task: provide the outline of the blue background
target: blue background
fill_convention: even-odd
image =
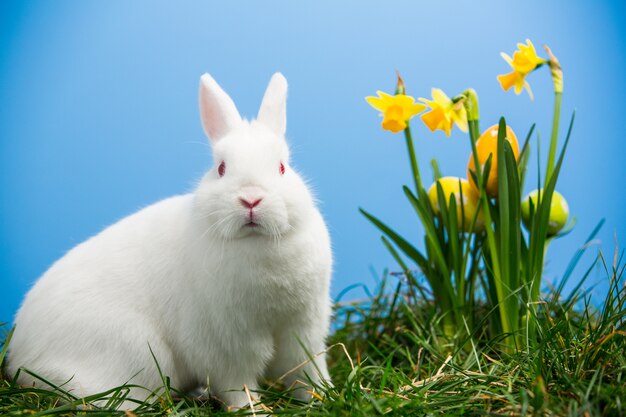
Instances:
[[[623,150],[624,75],[626,71],[626,16],[624,2],[581,1],[471,2],[467,1],[409,2],[353,1],[174,2],[168,1],[5,1],[0,4],[0,321],[11,321],[21,299],[37,277],[70,248],[119,219],[155,201],[174,194],[187,192],[210,165],[210,151],[200,125],[197,107],[198,78],[204,72],[210,72],[236,102],[242,115],[254,116],[271,73],[281,70],[289,80],[288,131],[294,163],[313,185],[332,233],[336,263],[332,295],[358,281],[372,287],[384,268],[397,268],[379,241],[379,234],[356,210],[361,206],[376,214],[415,241],[421,241],[423,232],[402,194],[401,185],[410,181],[403,137],[380,130],[380,117],[362,99],[380,89],[393,92],[396,68],[404,75],[409,94],[428,97],[431,87],[440,87],[451,96],[471,86],[479,92],[483,129],[505,114],[519,137],[524,137],[532,122],[537,122],[545,155],[550,132],[553,97],[549,74],[545,67],[529,77],[536,99],[502,92],[495,77],[510,70],[498,53],[513,53],[516,43],[530,38],[538,48],[547,42],[565,67],[564,126],[577,108],[576,126],[557,190],[565,195],[578,222],[575,231],[551,246],[546,269],[547,283],[562,274],[568,260],[601,218],[608,220],[599,236],[604,252],[612,259],[615,234],[622,243],[626,234]],[[421,122],[414,122],[414,133],[421,170],[427,171],[430,159],[436,156],[445,175],[464,176],[469,153],[468,138],[456,129],[450,139],[441,132],[429,133]],[[600,270],[591,274],[597,296],[607,289]],[[527,192],[536,181],[537,158],[533,155]],[[601,245],[595,243],[581,266],[588,267]],[[357,289],[347,297],[363,296]]]

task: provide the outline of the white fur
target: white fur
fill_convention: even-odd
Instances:
[[[331,272],[331,252],[328,231],[304,182],[290,166],[287,144],[284,139],[287,82],[281,74],[275,74],[265,95],[257,121],[243,122],[230,98],[207,73],[200,82],[200,108],[203,125],[213,144],[214,167],[204,176],[194,193],[160,201],[122,220],[71,250],[41,277],[27,295],[15,319],[16,328],[8,355],[9,376],[22,366],[80,395],[92,394],[129,382],[154,390],[163,384],[149,350],[149,345],[172,385],[188,391],[204,384],[229,406],[241,406],[249,402],[242,386],[254,390],[261,375],[281,376],[324,349],[330,318],[329,283]],[[286,378],[287,387],[310,378],[316,384],[329,378],[323,353]],[[239,200],[253,201],[262,200],[252,211],[256,227],[247,226],[251,211]],[[32,385],[34,378],[22,371],[19,382]],[[217,169],[223,161],[226,168],[222,178]],[[295,393],[303,399],[309,395],[302,388]],[[137,390],[131,394],[141,398],[149,393]],[[281,161],[286,168],[283,176],[280,172]]]

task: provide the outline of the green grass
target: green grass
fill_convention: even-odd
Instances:
[[[537,343],[531,352],[520,349],[510,354],[497,339],[490,338],[488,328],[470,336],[447,337],[440,331],[442,318],[428,299],[428,288],[407,286],[400,274],[386,274],[376,294],[364,301],[339,304],[336,308],[335,331],[329,342],[329,362],[335,387],[321,389],[324,399],[305,404],[297,402],[278,389],[262,391],[264,405],[272,409],[274,415],[295,416],[348,416],[353,417],[383,415],[394,416],[477,415],[509,416],[528,415],[551,416],[626,416],[626,296],[623,255],[617,253],[609,263],[601,254],[580,280],[599,268],[605,271],[610,283],[609,293],[603,303],[595,308],[591,303],[591,296],[580,291],[578,286],[570,295],[563,294],[564,282],[543,295],[535,320],[539,335]],[[52,390],[17,386],[6,376],[0,379],[0,416],[134,415],[143,416],[172,415],[201,416],[252,415],[251,409],[229,414],[221,410],[218,403],[190,399],[170,387],[165,376],[163,388],[131,413],[113,411],[116,404],[123,400],[129,387],[121,387],[84,399],[76,398],[62,389]],[[479,305],[474,312],[476,320],[485,320],[491,314],[498,314]],[[4,357],[10,333],[5,325],[5,339],[0,355],[0,365]],[[108,404],[95,406],[88,403],[103,400]]]

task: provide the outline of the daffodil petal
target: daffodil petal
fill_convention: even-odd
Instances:
[[[536,51],[530,39],[526,39],[527,46],[526,44],[520,43],[517,45],[520,51],[521,51],[526,55],[530,57],[531,56],[537,57],[536,52]]]
[[[433,99],[436,103],[446,105],[451,101],[449,97],[440,89],[436,88],[432,88],[431,93]]]
[[[428,107],[433,108],[437,106],[436,102],[429,100],[425,98],[419,98],[418,100],[425,104]]]
[[[388,106],[384,101],[384,100],[378,97],[369,96],[364,99],[372,106],[372,107],[379,111],[384,112]]]
[[[525,81],[524,83],[524,87],[527,91],[531,100],[534,100],[534,96],[530,87],[529,83]]]
[[[387,102],[393,102],[395,97],[394,95],[391,95],[382,91],[377,91],[377,93],[381,98],[382,99]]]
[[[408,110],[408,117],[412,117],[420,113],[426,109],[426,105],[418,103],[416,103],[411,105],[411,106]]]
[[[461,119],[462,120],[455,120],[455,123],[460,130],[466,133],[468,132],[468,123],[466,119],[465,120]]]
[[[500,54],[503,59],[511,66],[513,66],[513,61],[511,57],[507,54],[503,52],[500,53]]]
[[[395,104],[405,107],[412,105],[415,101],[415,99],[411,96],[399,94],[395,96],[394,100]]]
[[[464,132],[467,132],[468,130],[467,114],[465,108],[463,107],[458,108],[460,109],[455,109],[455,111],[451,113],[452,118],[452,122],[457,125],[458,128]]]

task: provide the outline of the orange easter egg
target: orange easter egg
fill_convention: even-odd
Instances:
[[[484,166],[490,155],[492,155],[491,166],[486,187],[487,195],[491,197],[497,197],[498,191],[498,170],[497,149],[498,125],[496,124],[485,130],[476,142],[476,148],[478,159],[482,174]],[[516,162],[519,158],[519,146],[516,135],[511,128],[507,125],[505,139],[510,143],[514,156]],[[472,172],[475,172],[474,156],[471,154],[469,160],[467,170],[468,180],[474,189],[478,190],[477,185],[472,177]]]

